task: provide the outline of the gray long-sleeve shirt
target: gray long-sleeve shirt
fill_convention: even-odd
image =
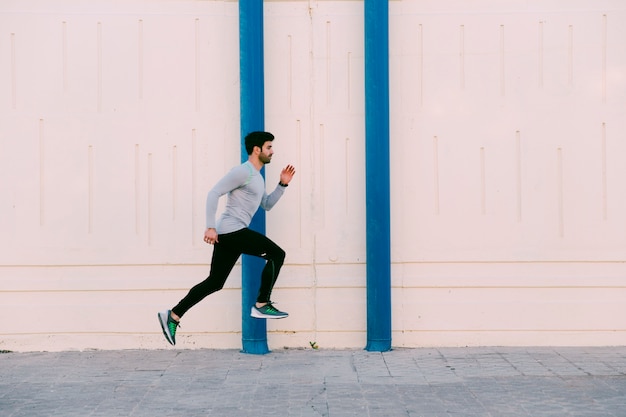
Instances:
[[[232,169],[208,192],[206,203],[206,228],[216,228],[218,234],[229,233],[248,227],[259,206],[266,210],[270,210],[284,193],[284,187],[277,185],[275,190],[269,196],[265,190],[265,182],[259,171],[253,165],[248,161]],[[226,207],[216,224],[216,215],[219,197],[228,193]]]

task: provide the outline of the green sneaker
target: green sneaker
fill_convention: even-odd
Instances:
[[[168,311],[163,311],[158,313],[158,317],[163,333],[167,340],[170,344],[175,345],[175,336],[177,328],[180,324],[171,318],[171,310],[166,310]]]
[[[265,306],[258,308],[254,305],[251,309],[251,317],[258,318],[275,319],[279,319],[283,318],[288,317],[288,313],[279,310],[275,308],[271,302],[268,302]]]

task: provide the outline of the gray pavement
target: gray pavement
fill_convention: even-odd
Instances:
[[[461,416],[626,416],[626,347],[580,348],[521,348],[443,348],[397,349],[383,353],[358,350],[276,350],[266,355],[247,355],[234,350],[140,350],[39,353],[0,353],[0,417],[35,416],[226,416],[273,416],[331,417],[354,416],[408,417]]]

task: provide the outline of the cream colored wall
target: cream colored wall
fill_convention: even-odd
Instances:
[[[626,176],[624,132],[626,128],[626,3],[619,1],[472,1],[390,1],[393,346],[474,345],[610,345],[626,343],[626,201],[620,180]],[[5,197],[0,200],[0,315],[0,349],[23,350],[166,348],[155,313],[176,303],[192,285],[206,277],[211,249],[202,242],[204,199],[208,188],[239,160],[238,22],[236,1],[42,1],[0,2],[0,189]],[[267,168],[267,184],[275,184],[280,166],[293,162],[299,173],[280,203],[267,216],[268,234],[287,250],[287,259],[274,296],[291,318],[268,323],[270,347],[302,347],[315,340],[321,348],[365,346],[365,252],[363,90],[363,4],[359,1],[270,1],[265,3],[266,127],[277,135],[275,161]],[[237,348],[241,346],[240,268],[236,267],[224,290],[203,301],[185,316],[178,338],[179,347]]]

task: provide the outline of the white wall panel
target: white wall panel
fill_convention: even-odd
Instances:
[[[607,28],[607,12],[592,10],[558,13],[553,10],[495,11],[490,14],[459,12],[454,2],[429,13],[405,13],[414,3],[404,2],[397,8],[405,10],[398,19],[403,30],[413,36],[414,43],[398,34],[402,54],[414,57],[398,64],[401,77],[395,77],[398,94],[392,101],[392,115],[399,115],[397,130],[405,162],[405,170],[395,166],[400,189],[407,187],[423,199],[414,212],[403,208],[403,219],[411,226],[399,228],[402,252],[425,259],[448,259],[446,254],[472,260],[587,259],[601,260],[619,256],[611,249],[621,227],[613,227],[614,233],[595,233],[607,229],[608,219],[608,162],[606,124],[623,127],[622,111],[610,106],[605,95],[614,94],[623,102],[623,88],[620,83],[603,89],[603,65],[602,52],[613,44]],[[419,230],[424,238],[422,246],[414,237]],[[623,19],[623,11],[615,11],[611,16]],[[404,90],[419,96],[404,99]],[[406,239],[402,235],[407,231],[417,232]],[[614,48],[616,56],[623,55],[620,48]],[[410,146],[415,153],[403,153]]]

